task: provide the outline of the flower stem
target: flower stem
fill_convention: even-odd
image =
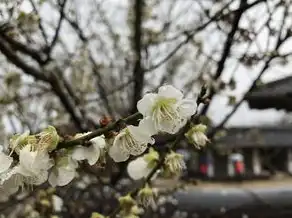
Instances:
[[[70,147],[82,144],[87,141],[91,139],[106,133],[112,130],[114,130],[120,126],[121,121],[124,123],[129,124],[134,122],[143,117],[142,116],[141,114],[137,112],[137,113],[131,115],[125,118],[119,120],[115,122],[113,122],[102,128],[100,128],[92,132],[91,133],[75,139],[67,141],[62,141],[58,144],[57,149],[66,148],[70,148]]]

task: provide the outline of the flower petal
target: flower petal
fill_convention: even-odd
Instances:
[[[145,117],[145,118],[141,120],[139,124],[139,128],[142,130],[144,134],[147,134],[151,136],[157,134],[158,132],[156,128],[155,127],[153,120],[152,121],[151,117]]]
[[[150,115],[153,105],[155,102],[158,96],[157,95],[157,94],[152,93],[148,93],[144,95],[142,99],[138,101],[137,106],[138,111],[144,116],[146,116]]]
[[[8,170],[11,165],[13,161],[13,158],[1,152],[0,153],[0,173],[4,172],[4,171]]]
[[[106,142],[104,136],[99,136],[97,137],[96,137],[90,140],[94,146],[100,148],[104,148],[106,146]]]
[[[182,92],[171,85],[165,85],[161,87],[158,90],[158,95],[162,97],[169,98],[174,98],[179,101],[183,99],[183,94]]]
[[[185,119],[178,119],[175,121],[170,121],[164,120],[157,124],[159,125],[157,127],[160,131],[165,132],[171,134],[176,134],[187,122],[187,120]]]
[[[85,160],[88,152],[87,149],[87,147],[81,146],[76,146],[73,151],[72,156],[73,159],[78,161]]]
[[[88,148],[88,153],[86,158],[88,161],[89,165],[94,165],[98,160],[100,156],[100,149],[98,146],[97,148],[93,145]]]
[[[57,169],[56,169],[51,172],[48,180],[50,184],[54,187],[59,186],[64,186],[71,182],[75,177],[76,175],[76,171],[72,169],[70,169],[66,167],[61,167]]]
[[[128,164],[127,169],[129,175],[132,179],[137,180],[144,178],[142,177],[147,177],[148,175],[151,171],[151,169],[147,167],[148,165],[148,164],[144,159],[143,157],[138,157],[138,158],[132,161]]]
[[[47,181],[48,177],[48,173],[49,175],[48,171],[40,171],[35,177],[31,177],[31,178],[30,182],[28,179],[28,184],[39,185],[40,185]]]
[[[153,143],[153,139],[154,140],[151,136],[149,132],[145,131],[145,130],[140,128],[140,127],[130,125],[127,127],[133,138],[141,144],[144,144]]]
[[[125,161],[129,158],[130,154],[129,153],[125,151],[120,149],[118,146],[113,145],[113,146],[110,147],[109,152],[108,152],[110,157],[116,162],[121,162]]]
[[[195,112],[197,107],[196,101],[195,100],[185,99],[183,100],[179,103],[178,110],[180,114],[181,117],[188,118],[192,116]]]

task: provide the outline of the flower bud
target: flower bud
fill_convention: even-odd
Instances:
[[[136,206],[136,202],[128,193],[128,195],[120,197],[119,200],[119,202],[122,208],[127,210],[131,209],[135,204]]]
[[[151,188],[150,188],[148,184],[146,184],[144,188],[141,189],[138,193],[138,203],[146,207],[150,206],[154,206],[155,204],[155,198],[157,194],[156,190]]]
[[[10,142],[10,146],[11,150],[17,152],[15,153],[19,154],[19,151],[27,145],[29,144],[31,145],[35,145],[37,142],[37,140],[35,136],[33,135],[29,135],[29,131],[26,132],[22,134],[16,134],[11,137]]]
[[[198,124],[198,125],[193,126],[185,135],[188,140],[193,144],[194,144],[196,148],[200,149],[200,148],[205,146],[208,142],[210,142],[206,135],[205,136],[206,129],[207,131],[207,126],[202,124]]]
[[[165,160],[165,164],[166,170],[170,173],[174,175],[180,175],[182,171],[186,168],[186,165],[183,158],[183,155],[179,154],[175,152],[171,151],[166,157]]]
[[[54,150],[57,146],[59,142],[60,138],[56,130],[53,126],[48,126],[45,130],[38,134],[40,135],[38,135],[40,138],[38,144],[39,148],[46,149],[49,151],[49,152]]]
[[[153,168],[156,166],[157,162],[159,159],[159,153],[152,148],[150,148],[148,153],[143,156],[144,160],[148,163],[148,168],[152,169]]]

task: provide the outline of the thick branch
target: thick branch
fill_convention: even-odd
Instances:
[[[67,97],[62,88],[62,86],[59,81],[54,74],[51,74],[50,77],[45,76],[39,69],[34,68],[34,67],[27,64],[8,46],[5,40],[0,36],[0,49],[1,51],[6,57],[9,61],[21,69],[27,74],[32,76],[36,79],[49,83],[52,87],[52,89],[56,94],[59,98],[64,107],[69,113],[71,117],[77,128],[81,131],[85,131],[85,130],[82,126],[82,120],[76,113],[74,108],[75,108]]]
[[[19,51],[30,56],[30,57],[34,59],[40,64],[44,64],[44,59],[42,55],[43,54],[38,54],[41,53],[37,50],[33,48],[29,47],[18,41],[17,41],[10,36],[8,36],[4,33],[0,32],[1,35],[14,49]]]
[[[8,60],[18,67],[22,69],[25,73],[34,77],[35,79],[43,81],[48,82],[48,78],[37,69],[25,63],[12,49],[2,37],[0,35],[0,49],[3,54],[4,55],[5,55]]]
[[[134,42],[135,58],[136,58],[133,75],[134,81],[134,89],[132,105],[132,112],[136,112],[136,106],[137,102],[141,99],[141,96],[144,85],[144,72],[141,65],[141,59],[142,39],[142,31],[143,11],[143,6],[144,2],[141,0],[136,0],[134,6],[135,19],[134,24]]]

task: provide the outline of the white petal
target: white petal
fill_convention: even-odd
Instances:
[[[118,147],[114,145],[110,147],[109,152],[109,156],[116,162],[121,162],[125,161],[129,158],[130,154],[128,152],[124,151],[123,151]]]
[[[186,124],[187,120],[185,119],[178,119],[180,120],[172,121],[168,121],[166,120],[159,123],[157,127],[160,131],[165,132],[171,134],[175,134]]]
[[[139,142],[144,144],[153,143],[153,139],[154,140],[149,133],[150,132],[145,131],[139,127],[130,125],[127,127],[129,131],[134,138],[135,140],[139,141]]]
[[[89,165],[94,165],[98,160],[100,156],[100,149],[95,147],[94,145],[90,146],[88,149],[88,153],[87,158]]]
[[[0,173],[4,172],[4,171],[8,170],[8,169],[11,165],[13,161],[13,158],[1,152],[0,153]]]
[[[65,167],[61,167],[57,169],[54,169],[50,174],[48,182],[49,180],[49,182],[53,187],[58,186],[64,186],[71,182],[75,177],[76,175],[76,171],[72,169],[69,169]]]
[[[143,157],[138,157],[138,158],[132,161],[128,164],[127,169],[129,175],[132,179],[137,180],[144,178],[142,177],[147,177],[147,176],[151,171],[152,170],[147,167],[148,164],[144,159]]]
[[[16,180],[15,176],[12,176],[1,185],[0,190],[0,201],[4,201],[8,200],[9,196],[16,193],[19,189],[20,183]]]
[[[56,172],[54,171],[52,171],[49,176],[48,182],[49,182],[52,187],[56,187],[58,182],[58,177]]]
[[[38,151],[36,156],[35,161],[36,169],[46,170],[50,169],[53,165],[53,161],[50,158],[48,153],[46,152],[48,151]]]
[[[157,134],[158,132],[156,128],[155,127],[153,120],[152,121],[151,117],[147,117],[143,119],[142,119],[139,124],[139,128],[146,134],[151,136]]]
[[[82,146],[76,146],[73,151],[72,156],[73,159],[78,161],[83,160],[85,160],[88,152],[86,147]]]
[[[182,100],[179,105],[178,110],[180,114],[182,117],[187,118],[191,117],[195,112],[197,107],[196,101],[194,100],[184,99],[186,100]]]
[[[170,85],[163,85],[165,86],[160,87],[158,91],[158,95],[162,97],[170,98],[174,98],[179,101],[180,100],[183,98],[183,93],[181,91]]]
[[[137,106],[138,111],[144,116],[147,116],[151,114],[151,112],[153,105],[156,102],[157,96],[158,98],[157,94],[152,93],[148,93],[144,95],[142,99],[138,101]]]
[[[48,177],[48,171],[43,171],[39,172],[35,177],[32,177],[32,181],[28,183],[35,185],[40,185],[47,181]]]
[[[97,137],[96,137],[90,140],[93,144],[95,147],[104,148],[106,146],[106,142],[104,136],[99,136]]]

